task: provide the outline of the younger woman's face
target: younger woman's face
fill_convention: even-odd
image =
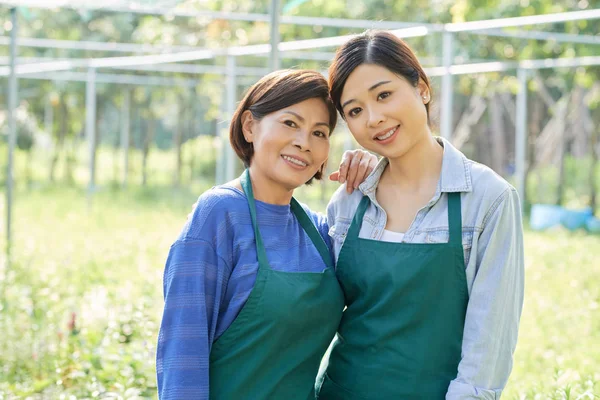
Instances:
[[[384,67],[372,64],[361,64],[349,76],[342,91],[341,102],[345,119],[351,132],[359,144],[365,148],[389,158],[397,158],[408,152],[411,148],[430,134],[427,122],[427,112],[425,106],[430,100],[430,93],[426,84],[422,80],[415,88],[405,78],[396,74]]]
[[[312,98],[266,115],[259,121],[253,120],[249,111],[246,112],[243,121],[243,129],[246,140],[252,143],[254,148],[254,154],[251,161],[251,168],[272,182],[283,186],[288,190],[292,190],[306,183],[320,170],[328,158],[330,129],[329,112],[323,100],[318,98]]]

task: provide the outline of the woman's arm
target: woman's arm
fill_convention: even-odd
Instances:
[[[164,273],[163,286],[165,306],[158,340],[156,364],[159,400],[209,399],[209,362],[211,346],[214,340],[221,303],[231,269],[227,262],[218,255],[212,243],[206,240],[186,238],[185,234],[171,246]],[[205,220],[203,229],[210,229]],[[196,216],[204,214],[196,212]]]
[[[479,238],[476,254],[471,255],[477,257],[477,268],[468,303],[462,345],[462,358],[459,364],[457,378],[451,382],[446,396],[447,400],[480,399],[498,399],[509,377],[512,367],[512,357],[516,346],[524,293],[524,267],[523,234],[519,198],[514,188],[509,187],[496,200],[485,217],[484,228]]]

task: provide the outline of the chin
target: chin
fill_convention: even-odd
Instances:
[[[413,143],[398,143],[398,145],[393,147],[394,148],[385,149],[385,151],[381,152],[381,155],[389,159],[396,159],[402,157],[411,151],[415,144]]]

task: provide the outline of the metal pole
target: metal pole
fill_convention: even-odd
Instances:
[[[13,164],[14,152],[16,145],[16,118],[15,114],[18,101],[18,82],[15,69],[16,65],[18,24],[17,11],[16,7],[11,9],[11,26],[10,59],[9,63],[10,67],[10,72],[8,86],[8,126],[9,144],[6,186],[6,247],[6,265],[9,266],[11,261],[11,249],[12,231],[11,231],[13,184]]]
[[[515,152],[515,168],[517,189],[520,196],[521,208],[523,210],[526,198],[526,186],[525,177],[527,165],[526,155],[527,143],[527,87],[528,71],[524,69],[518,69],[517,74],[519,85],[519,90],[516,99],[516,129]]]
[[[227,138],[227,128],[229,124],[226,113],[227,107],[225,98],[222,95],[219,107],[219,119],[216,125],[217,133],[216,131],[217,138],[216,140],[219,145],[217,152],[217,163],[215,180],[217,185],[221,184],[225,182],[225,169],[227,153],[226,148],[230,147]]]
[[[123,153],[123,165],[122,186],[126,187],[127,183],[128,171],[129,159],[128,157],[129,153],[130,131],[130,109],[131,93],[130,89],[124,89],[123,94],[123,103],[121,113],[121,146]]]
[[[442,86],[440,118],[440,130],[441,136],[449,140],[451,139],[453,121],[452,123],[453,95],[453,77],[450,72],[450,68],[453,63],[453,56],[454,52],[453,45],[453,34],[450,32],[443,32],[443,62],[444,74],[442,78]]]
[[[270,43],[271,47],[270,56],[270,68],[272,71],[280,69],[280,57],[278,47],[280,40],[280,34],[279,30],[280,22],[280,0],[271,0],[270,13]]]
[[[93,193],[95,186],[95,173],[96,143],[95,145],[96,137],[95,127],[96,121],[96,69],[93,68],[88,69],[86,85],[86,137],[88,141],[89,151],[89,182],[88,186],[89,194]]]
[[[234,56],[228,56],[227,61],[227,68],[228,72],[226,90],[226,109],[227,121],[230,121],[235,111],[236,101],[236,90],[237,86],[236,81],[236,60]],[[226,167],[226,175],[227,182],[235,178],[235,174],[236,156],[231,146],[227,144],[227,140],[225,140],[227,158]],[[229,124],[226,124],[227,127]]]

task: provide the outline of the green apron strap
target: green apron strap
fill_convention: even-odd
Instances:
[[[240,178],[241,185],[247,197],[250,210],[251,219],[253,226],[255,235],[258,261],[260,266],[269,266],[268,261],[261,234],[260,234],[256,217],[256,207],[251,183],[248,169],[246,169]]]
[[[309,237],[317,249],[327,267],[329,268],[333,267],[332,262],[331,255],[328,247],[312,221],[306,213],[301,205],[292,197],[291,202],[291,209],[302,227]],[[259,265],[269,266],[268,262],[261,234],[260,234],[256,217],[256,207],[249,172],[246,168],[240,179],[241,185],[247,196],[253,226],[257,245],[257,252]]]
[[[457,192],[447,193],[448,197],[448,212],[449,234],[449,243],[453,244],[462,245],[462,226],[461,203],[461,193]]]
[[[364,215],[369,205],[370,200],[367,196],[363,196],[361,201],[354,216],[353,220],[348,230],[346,237],[354,239],[358,238]]]
[[[449,235],[449,243],[462,245],[462,225],[461,202],[460,193],[448,193],[448,213]],[[367,195],[363,197],[359,205],[347,234],[347,237],[354,238],[358,238],[364,215],[368,207],[370,201]]]
[[[291,209],[301,225],[319,252],[323,260],[328,268],[333,268],[332,260],[330,251],[328,247],[312,221],[303,208],[296,200],[296,199],[292,197],[291,202]]]

